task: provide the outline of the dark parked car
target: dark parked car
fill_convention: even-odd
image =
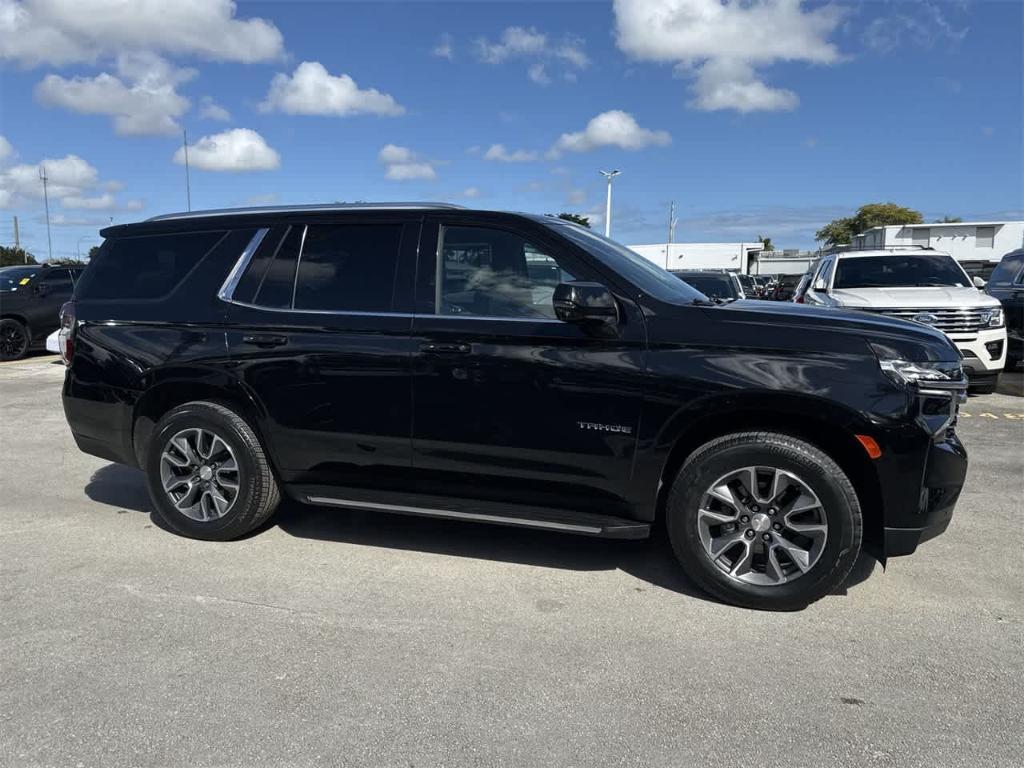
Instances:
[[[1006,370],[1014,370],[1024,358],[1024,249],[1018,249],[1005,255],[992,272],[985,290],[992,296],[1000,301],[1003,306],[1007,333],[1007,345]]]
[[[795,289],[800,280],[801,275],[790,275],[780,275],[773,288],[771,296],[772,300],[779,301],[792,301]]]
[[[81,274],[83,267],[35,265],[0,267],[0,360],[13,360],[22,358],[29,350],[44,347],[47,336],[58,328],[60,307],[71,298],[75,279]]]
[[[733,273],[725,271],[686,271],[681,270],[670,272],[717,303],[732,301],[745,298],[736,277]]]
[[[282,492],[304,503],[379,513],[400,513],[616,538],[643,538],[664,524],[676,555],[691,578],[722,600],[762,609],[798,609],[838,588],[864,547],[879,557],[908,554],[948,526],[966,472],[967,456],[953,429],[966,383],[957,351],[944,334],[918,324],[860,313],[760,302],[716,303],[620,244],[558,218],[459,209],[441,205],[394,204],[241,210],[171,215],[103,230],[105,239],[62,316],[62,349],[68,363],[62,401],[74,438],[84,452],[143,468],[157,516],[180,534],[210,540],[238,538],[270,519]]]
[[[752,276],[744,274],[736,274],[736,277],[740,284],[745,298],[761,298],[760,286],[757,284]]]

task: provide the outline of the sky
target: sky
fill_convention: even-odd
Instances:
[[[676,204],[676,242],[747,241],[769,236],[777,248],[813,248],[816,228],[869,202],[892,201],[921,210],[928,221],[950,214],[972,221],[1024,217],[1024,153],[1022,149],[1024,4],[1017,2],[836,2],[679,0],[619,0],[615,2],[230,2],[226,0],[0,0],[0,243],[13,244],[13,215],[19,218],[22,244],[42,260],[49,254],[39,167],[47,172],[53,257],[72,257],[99,242],[99,228],[187,208],[182,130],[188,131],[191,208],[346,201],[448,201],[476,208],[587,215],[602,228],[606,188],[600,169],[622,169],[613,187],[612,236],[628,244],[666,242],[671,201]]]

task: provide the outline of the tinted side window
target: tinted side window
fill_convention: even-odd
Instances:
[[[1020,252],[1009,254],[1004,257],[992,272],[989,282],[995,284],[1008,284],[1012,283],[1024,267],[1024,250]]]
[[[77,296],[83,299],[152,299],[167,295],[177,287],[188,274],[223,237],[226,232],[216,231],[116,238],[107,240],[78,281]]]
[[[438,314],[467,314],[495,317],[554,317],[552,298],[556,284],[577,279],[552,256],[544,253],[514,233],[490,228],[453,226],[443,228],[440,267],[440,304],[436,310]]]
[[[334,225],[309,225],[298,269],[294,308],[301,309],[344,311],[383,312],[392,310],[396,268],[398,264],[401,224],[338,224]]]
[[[277,226],[270,229],[263,238],[250,260],[232,295],[233,299],[241,302],[252,303],[257,292],[270,265],[288,230],[288,226]]]
[[[73,289],[73,284],[70,271],[65,268],[60,268],[56,269],[48,269],[43,272],[39,279],[40,284],[45,284],[51,294],[55,295],[66,294],[70,294]]]
[[[260,281],[253,302],[258,305],[273,308],[290,308],[294,290],[295,271],[306,228],[299,224],[288,229]]]

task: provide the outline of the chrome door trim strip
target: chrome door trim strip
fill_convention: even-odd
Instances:
[[[269,231],[269,228],[259,228],[244,250],[219,290],[217,295],[221,300],[230,301],[237,286],[253,255]]]

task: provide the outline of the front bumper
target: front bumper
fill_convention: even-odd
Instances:
[[[984,330],[969,334],[949,334],[950,339],[962,354],[964,371],[972,381],[983,377],[988,378],[999,373],[1005,367],[1007,346],[1007,332],[1005,327],[996,329]]]
[[[966,450],[951,428],[942,441],[931,443],[925,465],[922,483],[917,500],[917,509],[911,514],[900,515],[902,525],[885,526],[883,530],[883,550],[886,557],[908,555],[914,552],[920,544],[943,533],[949,525],[966,476],[968,461]]]

